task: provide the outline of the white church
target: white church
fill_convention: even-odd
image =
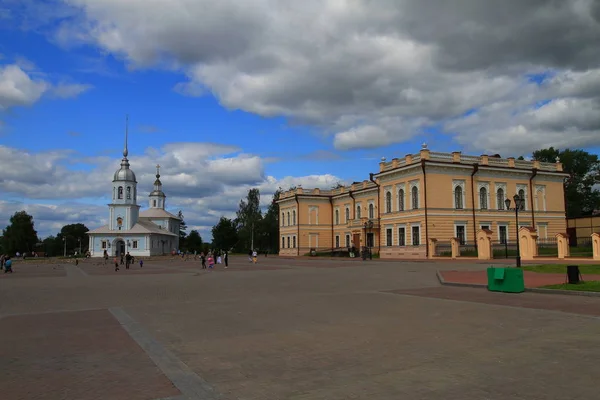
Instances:
[[[131,170],[128,158],[127,137],[127,132],[125,138],[125,144],[120,169],[115,172],[112,187],[112,201],[109,205],[109,224],[88,232],[91,257],[119,256],[128,252],[133,256],[146,256],[167,254],[178,250],[179,244],[180,219],[165,210],[166,196],[162,190],[162,184],[160,180],[160,166],[157,165],[157,172],[153,190],[149,196],[149,208],[140,212],[141,206],[137,204],[137,183],[135,173]]]

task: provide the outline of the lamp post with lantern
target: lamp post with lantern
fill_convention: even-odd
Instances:
[[[519,226],[518,217],[519,211],[523,205],[524,199],[517,194],[516,193],[513,197],[515,215],[516,225],[516,242],[517,246],[516,249],[517,253],[516,260],[516,266],[521,269],[521,263],[520,248],[518,232],[519,232]],[[505,203],[507,211],[511,211],[511,201],[508,197],[506,200],[505,198]]]

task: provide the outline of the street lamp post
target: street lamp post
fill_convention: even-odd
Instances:
[[[368,221],[364,223],[365,233],[365,242],[366,246],[365,246],[368,252],[370,260],[371,259],[372,259],[371,251],[370,247],[369,238],[367,235],[367,230],[368,228],[370,234],[373,227],[373,222],[370,220]],[[363,258],[363,260],[366,260],[366,254]]]
[[[63,237],[64,249],[64,257],[66,257],[66,237]]]
[[[518,215],[519,211],[523,204],[524,199],[520,198],[518,194],[513,195],[514,206],[515,205],[514,209],[515,213],[516,227],[515,229],[516,233],[516,241],[517,247],[516,252],[517,250],[516,263],[518,268],[521,268],[521,264],[520,247],[518,234],[519,228]],[[511,203],[510,199],[507,198],[505,201],[507,211],[510,211],[512,209],[510,207]]]

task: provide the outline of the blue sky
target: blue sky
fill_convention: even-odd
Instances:
[[[600,70],[589,65],[598,65],[598,41],[587,40],[600,32],[597,21],[581,27],[579,11],[568,6],[546,9],[559,20],[573,21],[554,27],[566,38],[552,50],[546,47],[537,11],[518,2],[509,2],[515,18],[495,21],[495,4],[464,14],[461,1],[434,18],[417,0],[391,6],[388,13],[379,5],[361,1],[345,4],[309,1],[286,8],[273,8],[268,1],[253,0],[251,9],[232,1],[157,0],[153,2],[93,0],[1,0],[0,9],[0,134],[5,174],[0,183],[5,197],[0,207],[0,218],[6,223],[10,215],[23,207],[33,214],[42,237],[58,231],[62,225],[79,219],[91,228],[104,224],[111,177],[118,165],[122,149],[126,113],[130,119],[129,157],[142,191],[150,188],[155,163],[163,165],[163,180],[171,211],[182,209],[189,225],[206,237],[220,215],[231,216],[244,193],[251,187],[260,187],[265,203],[278,186],[325,186],[369,178],[381,157],[394,158],[418,151],[424,141],[433,151],[462,151],[475,154],[500,153],[505,156],[529,155],[533,150],[547,146],[576,147],[598,152],[600,145],[600,112]],[[512,48],[488,35],[461,31],[461,26],[490,26],[517,40]],[[513,26],[526,26],[533,44],[520,42]],[[429,30],[401,22],[408,19],[427,23]],[[448,24],[455,27],[449,40]]]

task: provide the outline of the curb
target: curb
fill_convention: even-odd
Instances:
[[[572,296],[595,297],[600,297],[600,292],[578,291],[554,289],[534,288],[525,288],[525,292],[537,293],[539,294],[562,295]],[[443,277],[439,270],[437,270],[436,275],[440,284],[444,286],[459,287],[463,287],[483,289],[483,288],[487,289],[487,285],[483,284],[466,283],[454,282],[446,282]]]

